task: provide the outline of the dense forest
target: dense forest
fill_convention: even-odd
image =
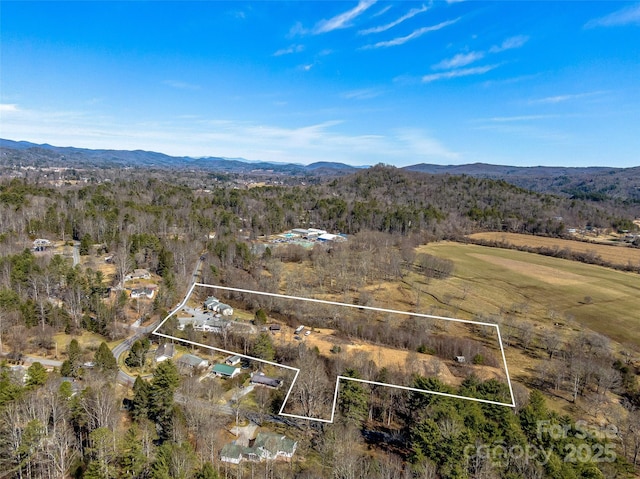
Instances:
[[[25,177],[5,182],[0,193],[3,232],[25,232],[35,236],[48,234],[63,235],[63,239],[81,239],[86,233],[95,241],[113,249],[131,232],[167,235],[174,231],[196,238],[209,231],[216,231],[219,235],[234,234],[241,229],[252,238],[306,225],[351,234],[364,230],[380,231],[407,236],[413,233],[426,234],[436,238],[463,234],[476,229],[515,231],[537,234],[561,235],[567,227],[630,227],[637,212],[633,205],[614,202],[590,202],[530,192],[501,181],[474,178],[469,176],[429,175],[379,165],[354,174],[309,185],[238,188],[242,182],[236,177],[200,171],[172,174],[178,181],[166,182],[163,171],[115,170],[95,170],[87,174],[74,170],[44,173],[38,170],[24,170]],[[51,183],[70,186],[55,189]]]
[[[339,478],[568,478],[629,477],[640,459],[640,397],[635,366],[614,355],[596,335],[566,348],[548,338],[539,340],[553,358],[562,357],[569,380],[560,381],[550,369],[541,375],[538,389],[559,388],[575,377],[574,395],[619,393],[630,413],[617,421],[615,434],[602,428],[585,435],[573,418],[549,410],[541,392],[517,386],[516,409],[349,382],[341,383],[336,423],[318,425],[304,420],[277,422],[283,390],[257,394],[254,404],[230,401],[231,415],[210,405],[239,382],[217,383],[186,378],[170,359],[130,384],[117,380],[118,364],[107,343],[129,338],[132,310],[147,325],[162,318],[184,296],[199,258],[203,261],[201,281],[277,293],[284,283],[289,293],[303,296],[325,292],[365,306],[376,300],[364,287],[386,281],[406,281],[415,274],[434,282],[451,274],[451,263],[413,251],[416,245],[443,239],[459,239],[472,231],[487,230],[562,236],[569,227],[634,229],[635,206],[616,202],[595,202],[530,192],[501,181],[461,176],[420,174],[382,165],[344,176],[289,185],[254,185],[239,176],[194,170],[179,173],[152,169],[22,170],[0,181],[0,353],[7,357],[0,368],[0,477],[42,478],[214,478],[218,477]],[[230,335],[216,340],[257,357],[306,365],[294,394],[297,406],[306,412],[326,410],[331,400],[326,386],[336,374],[500,401],[507,401],[509,392],[502,382],[469,376],[456,388],[416,370],[378,368],[365,358],[345,362],[338,353],[329,358],[306,346],[282,347],[263,334],[251,339]],[[301,318],[312,327],[317,318],[331,318],[331,325],[351,337],[421,354],[453,356],[446,340],[421,341],[419,333],[430,326],[409,321],[397,332],[355,316],[351,321],[321,309],[290,311],[286,304],[271,302],[269,313],[292,325]],[[227,427],[234,415],[253,418],[298,440],[298,454],[288,463],[269,461],[236,466],[219,461]],[[348,235],[347,243],[305,249],[295,245],[256,247],[256,240],[297,227],[313,227]],[[122,287],[126,274],[137,268],[148,269],[160,285],[152,302],[134,304]],[[49,373],[40,362],[34,362],[21,379],[10,366],[21,363],[26,354],[45,356],[54,352],[65,361]],[[76,248],[83,261],[31,249],[35,238],[45,238]],[[88,330],[105,341],[91,349],[72,338],[64,351],[56,351],[55,334],[77,338]],[[132,369],[149,348],[149,338],[139,338],[127,358]],[[258,313],[266,304],[251,304],[251,298],[230,294],[224,299]],[[531,341],[523,327],[510,341],[527,351]],[[491,350],[473,349],[470,355],[491,362]],[[100,265],[110,256],[115,274],[105,276]],[[195,331],[180,332],[171,323],[172,333],[188,340]],[[295,267],[305,268],[306,273],[289,274]]]

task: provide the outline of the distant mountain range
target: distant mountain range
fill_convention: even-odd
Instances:
[[[448,166],[421,164],[406,167],[407,170],[433,174],[441,174],[464,175],[483,178],[500,179],[525,189],[545,193],[561,194],[567,196],[595,201],[602,201],[610,199],[629,200],[640,202],[640,167],[623,168],[601,167],[549,167],[545,166],[525,167],[504,166],[479,163],[472,164]]]
[[[112,150],[75,148],[0,139],[0,166],[63,166],[76,168],[89,167],[107,168],[118,167],[165,169],[199,169],[248,175],[341,176],[368,167],[356,167],[337,162],[323,161],[307,165],[249,160],[241,158],[205,157],[200,158],[171,156],[160,153],[140,150]],[[461,165],[418,164],[404,167],[405,170],[437,175],[462,175],[503,180],[525,189],[597,201],[612,199],[629,200],[640,203],[640,167],[624,168],[598,167],[520,167],[476,163]]]
[[[103,168],[116,167],[179,168],[177,169],[190,168],[244,174],[261,172],[275,174],[300,175],[333,175],[356,171],[356,167],[334,162],[319,162],[308,165],[248,160],[241,158],[207,157],[177,157],[155,152],[139,150],[111,150],[53,146],[48,144],[36,144],[28,142],[0,139],[0,164],[5,166],[14,165],[62,166],[78,168],[90,166]]]

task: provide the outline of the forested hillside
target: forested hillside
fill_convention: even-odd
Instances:
[[[460,176],[422,174],[380,165],[345,176],[295,185],[257,185],[245,177],[197,170],[180,172],[155,169],[12,169],[0,182],[0,351],[5,360],[0,368],[0,477],[170,478],[261,477],[331,478],[628,477],[640,452],[636,412],[620,420],[615,452],[608,451],[604,461],[566,461],[571,449],[587,443],[592,452],[604,442],[595,437],[577,442],[574,418],[549,410],[542,395],[519,384],[516,409],[352,383],[342,384],[335,425],[318,425],[303,421],[282,421],[274,416],[284,391],[256,392],[245,402],[230,394],[243,383],[238,380],[201,381],[179,370],[173,361],[147,363],[151,339],[130,326],[154,324],[182,299],[195,275],[204,282],[287,293],[328,295],[363,305],[391,300],[393,290],[403,293],[402,300],[418,309],[431,284],[451,276],[453,262],[414,252],[417,245],[483,230],[560,235],[569,227],[616,228],[631,224],[636,212],[629,205],[591,202],[533,193],[501,181]],[[293,346],[278,345],[265,330],[253,336],[232,333],[215,338],[226,346],[259,357],[310,365],[314,376],[300,376],[307,389],[297,395],[301,406],[331,399],[322,388],[336,373],[383,382],[391,381],[445,393],[471,394],[488,400],[505,401],[510,393],[503,383],[470,375],[453,387],[418,370],[377,367],[366,355],[341,357],[340,341],[360,341],[392,348],[408,356],[407,365],[419,355],[451,362],[456,349],[469,343],[455,331],[431,329],[411,318],[397,327],[364,315],[332,318],[324,323],[324,310],[308,308],[291,314],[274,302],[268,314],[285,328],[302,318],[312,327],[335,327],[338,347],[325,355],[301,340]],[[591,340],[561,353],[587,359],[603,367],[580,375],[574,387],[574,401],[594,396],[604,403],[612,397],[633,411],[639,400],[635,365]],[[227,430],[248,418],[296,439],[300,447],[291,462],[269,461],[236,466],[220,462],[222,447],[234,438]],[[347,242],[309,247],[267,243],[265,237],[300,226],[347,234]],[[533,445],[547,460],[489,458],[480,445],[518,450]],[[135,299],[126,283],[136,269],[149,274],[153,299]],[[252,312],[252,326],[264,326],[266,313],[241,295],[229,295],[234,307]],[[473,366],[493,367],[493,351],[486,345],[472,352]],[[571,437],[559,440],[537,430],[540,423],[567,426]],[[548,354],[541,341],[534,349],[535,330],[523,348],[526,354]],[[443,298],[441,303],[452,310],[470,292],[461,287],[461,298]],[[117,361],[111,352],[125,337],[130,349]],[[32,357],[58,361],[49,372]],[[36,238],[52,242],[42,251],[33,251]],[[191,327],[179,333],[185,339],[200,338]],[[117,376],[119,368],[137,376],[135,381]],[[25,373],[13,368],[26,360],[33,363]],[[198,348],[181,346],[181,353],[198,353]],[[554,345],[549,357],[560,355],[560,344]],[[429,341],[418,340],[428,330]],[[211,407],[224,399],[224,407]]]
[[[640,167],[622,168],[600,167],[518,167],[483,164],[455,165],[445,166],[437,165],[419,164],[405,167],[406,170],[436,174],[468,175],[480,178],[502,179],[513,184],[536,192],[556,194],[566,197],[596,201],[603,201],[614,200],[637,203],[640,199]]]
[[[167,235],[170,227],[195,238],[214,229],[223,235],[243,228],[253,238],[307,225],[350,234],[370,230],[402,234],[429,234],[436,238],[467,233],[476,229],[499,230],[555,235],[563,234],[565,227],[614,227],[630,223],[636,212],[632,207],[610,203],[601,204],[534,193],[513,186],[505,182],[466,176],[430,175],[403,171],[392,167],[377,166],[354,174],[317,184],[293,187],[275,186],[248,188],[234,188],[240,181],[198,171],[175,175],[175,181],[167,183],[160,171],[129,170],[124,172],[115,170],[100,172],[99,178],[65,181],[85,176],[72,169],[57,174],[63,177],[54,182],[62,188],[53,188],[47,174],[27,171],[28,179],[16,179],[4,182],[0,196],[4,232],[26,233],[37,236],[52,234],[80,240],[85,234],[112,250],[128,232]]]

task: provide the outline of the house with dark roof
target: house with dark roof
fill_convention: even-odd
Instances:
[[[282,385],[282,381],[278,379],[271,378],[261,373],[256,374],[252,374],[250,381],[251,384],[269,387],[274,388],[278,388]]]

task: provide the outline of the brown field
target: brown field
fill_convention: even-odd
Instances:
[[[640,266],[640,249],[633,248],[622,245],[609,245],[588,243],[579,241],[556,238],[544,237],[514,233],[496,232],[484,232],[469,235],[469,238],[478,240],[502,242],[507,244],[516,246],[555,248],[559,250],[566,249],[580,253],[593,253],[609,263],[624,266],[631,264]]]
[[[584,276],[561,270],[547,266],[530,263],[513,259],[507,258],[494,257],[489,255],[479,253],[470,255],[474,257],[490,263],[524,275],[543,282],[554,285],[566,285],[583,284],[591,281],[587,278],[586,282]]]
[[[372,344],[362,341],[351,341],[346,345],[340,340],[336,341],[332,334],[334,330],[328,329],[316,330],[309,336],[304,338],[313,347],[317,347],[321,354],[329,357],[333,355],[330,351],[334,344],[340,343],[342,350],[341,354],[352,356],[364,354],[375,363],[378,368],[412,368],[417,373],[434,376],[446,384],[454,386],[459,386],[464,378],[454,374],[449,366],[454,366],[453,361],[445,361],[434,356]],[[465,364],[465,374],[472,370],[475,375],[483,380],[496,379],[503,381],[507,380],[503,369],[487,366],[478,366],[470,364]]]

